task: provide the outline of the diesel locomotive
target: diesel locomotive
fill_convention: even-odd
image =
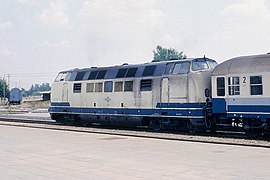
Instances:
[[[124,64],[119,66],[103,67],[96,67],[80,69],[74,69],[60,72],[52,85],[51,94],[51,105],[49,109],[52,118],[58,122],[65,123],[69,121],[78,122],[83,122],[107,125],[122,126],[143,126],[159,130],[165,128],[186,129],[192,132],[197,131],[211,130],[213,131],[221,129],[251,132],[265,132],[269,130],[270,110],[270,83],[267,83],[270,72],[270,54],[239,57],[228,60],[218,65],[216,61],[205,57],[201,58],[195,58],[148,63],[133,65]]]

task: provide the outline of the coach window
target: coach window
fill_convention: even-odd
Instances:
[[[123,90],[123,82],[121,81],[119,82],[115,82],[114,91],[115,92],[122,92]]]
[[[102,92],[103,87],[103,83],[101,82],[97,83],[95,83],[95,92]]]
[[[86,90],[87,93],[92,92],[94,92],[94,83],[87,83]]]
[[[81,93],[81,83],[74,83],[73,88],[73,93]]]
[[[181,63],[176,63],[172,72],[172,74],[187,74],[189,71],[189,62],[183,62]]]
[[[196,59],[192,61],[192,70],[195,71],[207,69],[209,69],[209,68],[205,60],[206,59]]]
[[[240,88],[239,81],[239,77],[230,77],[229,76],[228,81],[229,95],[240,95]]]
[[[125,93],[126,92],[131,91],[133,91],[133,81],[125,81],[124,88]]]
[[[152,89],[152,79],[143,79],[145,80],[141,80],[140,86],[140,90],[143,91],[151,91]]]
[[[111,81],[105,81],[104,86],[104,92],[112,92],[113,88],[113,82]]]
[[[263,93],[262,77],[263,76],[250,76],[250,89],[251,95],[262,95]]]
[[[218,77],[217,80],[217,96],[225,96],[225,78],[223,77]]]

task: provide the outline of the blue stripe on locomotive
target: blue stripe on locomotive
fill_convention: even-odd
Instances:
[[[51,106],[70,106],[70,103],[68,102],[51,102]]]
[[[203,108],[205,104],[206,103],[157,103],[156,109],[157,108]]]
[[[203,103],[158,103],[155,109],[149,109],[127,108],[91,108],[71,107],[70,108],[69,103],[52,103],[51,107],[49,108],[49,112],[52,113],[57,113],[78,114],[82,114],[105,115],[115,115],[138,116],[155,116],[170,117],[174,117],[179,118],[177,117],[188,118],[203,118],[205,114],[203,108],[205,104]]]

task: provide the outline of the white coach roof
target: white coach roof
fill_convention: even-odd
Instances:
[[[250,73],[263,72],[270,71],[270,53],[266,54],[260,55],[247,56],[235,57],[237,58],[230,59],[222,63],[215,67],[213,71],[212,70],[212,75],[220,75],[233,74]]]

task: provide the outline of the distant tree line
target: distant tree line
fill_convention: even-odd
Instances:
[[[38,84],[32,85],[30,89],[28,90],[27,90],[23,88],[22,89],[22,95],[25,97],[30,96],[34,96],[39,95],[39,92],[46,91],[50,91],[51,89],[51,87],[49,83],[41,83],[43,84]],[[2,101],[4,97],[9,98],[9,88],[6,80],[0,78],[0,98]]]
[[[9,97],[9,91],[8,88],[9,90],[8,86],[7,81],[4,79],[0,78],[0,97],[2,101],[4,97]]]
[[[32,96],[40,95],[39,94],[39,92],[46,91],[50,91],[51,89],[50,85],[48,84],[50,83],[41,83],[43,84],[38,84],[32,85],[30,89],[29,90],[25,90],[23,87],[22,90],[23,97]]]

